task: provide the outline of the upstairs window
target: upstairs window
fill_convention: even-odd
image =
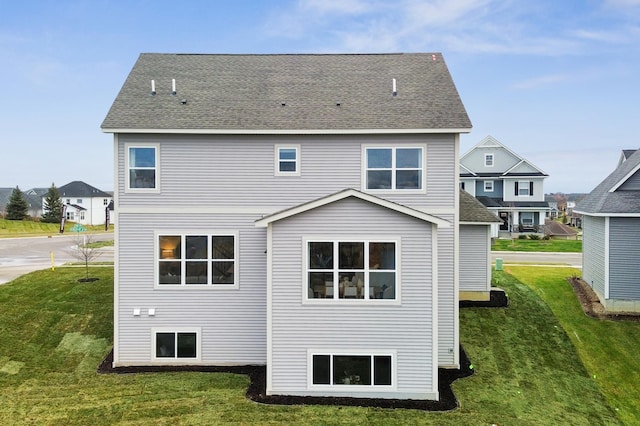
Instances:
[[[484,154],[485,167],[493,167],[494,165],[494,155],[489,153],[485,153],[487,154]]]
[[[127,161],[127,188],[134,190],[157,190],[157,156],[158,150],[156,146],[127,146]]]
[[[533,196],[533,187],[534,185],[532,181],[516,181],[515,184],[515,195],[518,196]]]
[[[234,288],[238,286],[237,239],[236,234],[191,234],[187,235],[173,234],[171,235],[158,235],[158,258],[157,262],[158,272],[158,279],[157,283],[159,287],[173,287],[178,286],[197,287]]]
[[[421,147],[406,147],[401,148],[393,147],[365,147],[365,188],[368,190],[389,190],[398,191],[423,190],[425,185],[424,160],[424,149]]]
[[[280,176],[300,176],[300,147],[297,145],[280,145],[276,147],[275,170],[275,175]]]
[[[484,192],[493,192],[494,190],[494,181],[490,180],[488,181],[484,181]]]

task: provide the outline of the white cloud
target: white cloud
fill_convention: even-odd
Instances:
[[[562,74],[554,74],[548,75],[540,76],[518,82],[512,85],[513,88],[523,90],[535,89],[540,87],[558,83],[569,80],[571,76]]]

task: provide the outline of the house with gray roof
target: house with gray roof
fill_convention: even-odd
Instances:
[[[483,139],[460,158],[460,181],[461,187],[475,197],[490,210],[496,213],[501,220],[501,224],[493,226],[492,237],[504,236],[511,237],[513,233],[528,232],[542,232],[545,221],[550,212],[549,203],[545,201],[544,180],[549,176],[545,172],[491,136],[487,136]]]
[[[593,288],[606,309],[613,312],[640,312],[640,150],[625,150],[622,155],[625,159],[619,162],[617,168],[576,205],[574,212],[583,215],[583,280]]]
[[[104,225],[108,215],[107,210],[113,198],[112,195],[82,181],[73,181],[58,188],[63,205],[66,220],[84,225]],[[47,189],[41,196],[42,204],[45,203]],[[112,219],[109,223],[115,223]]]
[[[487,228],[494,219],[478,206],[460,198],[458,169],[459,136],[472,126],[441,53],[415,54],[241,55],[173,54],[140,54],[102,124],[102,131],[113,134],[116,172],[114,211],[118,224],[115,235],[113,367],[196,365],[267,365],[267,395],[334,396],[438,400],[438,369],[460,367],[458,304],[460,296],[461,232],[468,227]],[[480,266],[483,284],[488,274],[486,264]],[[461,205],[468,206],[464,222]]]

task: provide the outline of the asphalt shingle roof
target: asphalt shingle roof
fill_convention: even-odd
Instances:
[[[470,130],[471,124],[441,53],[355,54],[229,55],[199,54],[165,54],[143,53],[139,57],[102,124],[102,129],[107,132],[126,129],[132,131],[156,130],[229,131],[335,130],[404,129],[445,129]],[[392,94],[392,79],[396,79],[397,97]],[[151,80],[155,82],[156,95],[151,94]],[[172,94],[172,79],[176,84],[176,95]]]
[[[473,222],[492,223],[490,222],[498,223],[503,222],[496,215],[489,210],[476,198],[464,190],[460,190],[459,200],[460,202],[460,222]]]
[[[99,197],[110,198],[111,195],[82,181],[73,181],[69,183],[58,188],[61,197],[73,197],[86,198]]]
[[[626,190],[618,190],[610,192],[613,188],[635,169],[640,166],[640,149],[632,154],[623,162],[607,177],[583,199],[575,206],[574,211],[587,214],[636,214],[640,213],[640,191]]]

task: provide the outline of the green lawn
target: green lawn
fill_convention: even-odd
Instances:
[[[0,219],[0,238],[7,237],[43,236],[50,235],[58,235],[60,225],[29,220],[16,221],[12,220]],[[104,225],[97,225],[95,226],[85,226],[88,232],[95,233],[100,232],[104,232]],[[76,224],[72,222],[65,222],[65,233],[68,233],[71,228]],[[113,225],[109,228],[113,231]]]
[[[144,425],[276,424],[449,425],[531,425],[560,424],[583,425],[620,424],[615,412],[608,407],[597,386],[609,381],[608,375],[594,380],[584,367],[562,325],[533,290],[506,274],[500,274],[501,286],[507,290],[511,300],[510,308],[467,308],[461,310],[461,339],[477,373],[454,383],[454,388],[462,407],[454,412],[432,413],[414,410],[324,406],[273,406],[254,403],[244,398],[249,379],[242,375],[211,373],[97,374],[95,369],[111,347],[113,268],[91,268],[90,275],[100,280],[86,285],[77,281],[85,273],[81,270],[61,267],[32,273],[0,287],[0,424],[97,425],[127,424]],[[575,312],[576,321],[588,330],[598,323]],[[613,350],[608,365],[620,361]]]
[[[566,331],[594,381],[618,416],[628,425],[640,425],[640,359],[638,352],[640,341],[640,322],[624,321],[610,321],[593,319],[584,315],[570,285],[566,280],[566,276],[579,275],[580,271],[574,269],[523,267],[507,266],[506,271],[526,283],[547,303]]]
[[[531,240],[509,239],[495,239],[492,244],[491,250],[496,251],[512,251],[535,252],[582,252],[582,240]]]

